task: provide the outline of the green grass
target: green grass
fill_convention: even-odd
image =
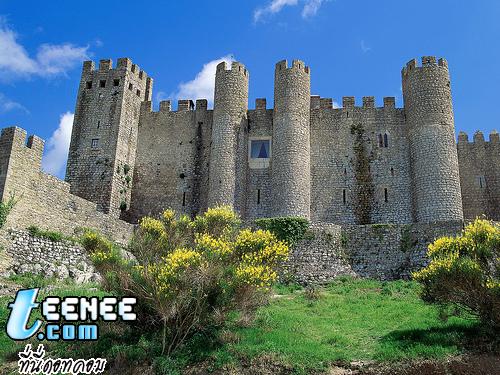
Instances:
[[[107,326],[97,343],[87,344],[54,343],[47,348],[55,355],[84,358],[94,355],[111,358],[118,356],[127,358],[133,363],[152,361],[160,373],[172,374],[189,364],[209,359],[212,370],[263,355],[271,355],[279,361],[293,367],[297,373],[307,373],[314,369],[318,370],[325,369],[333,362],[339,363],[357,360],[372,360],[380,362],[391,362],[409,359],[433,358],[438,359],[463,352],[464,346],[483,335],[476,321],[454,317],[445,322],[439,319],[439,313],[436,307],[424,304],[418,297],[419,287],[416,283],[404,281],[385,282],[340,278],[335,282],[319,290],[319,298],[312,300],[308,299],[304,289],[296,285],[275,287],[273,297],[268,305],[259,309],[255,319],[249,327],[241,327],[236,316],[231,321],[226,331],[233,339],[220,342],[216,339],[217,332],[201,334],[195,337],[171,359],[160,355],[159,338],[148,334],[138,335],[114,323]],[[5,326],[8,314],[7,304],[13,297],[1,297],[0,305],[0,360],[13,359],[25,343],[16,343],[6,337]],[[48,292],[52,295],[102,295],[107,294],[93,285],[80,286],[64,281]],[[50,282],[30,276],[17,277],[15,281],[25,287],[46,286]],[[48,294],[42,288],[42,295]]]
[[[385,283],[371,280],[355,280],[342,278],[320,291],[320,298],[314,302],[306,299],[302,289],[280,287],[275,289],[277,294],[269,305],[259,310],[255,322],[248,328],[233,328],[239,337],[236,343],[228,344],[224,349],[238,356],[242,355],[251,357],[271,353],[286,363],[300,369],[321,369],[333,362],[347,362],[355,360],[394,361],[419,358],[440,358],[459,353],[468,339],[479,334],[476,321],[453,317],[446,322],[439,320],[438,311],[435,307],[423,304],[418,296],[419,286],[414,282],[398,281]]]

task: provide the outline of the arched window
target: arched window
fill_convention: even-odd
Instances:
[[[378,143],[379,147],[383,147],[383,138],[382,134],[378,134]]]

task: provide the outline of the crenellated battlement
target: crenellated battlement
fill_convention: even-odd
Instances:
[[[0,144],[7,149],[16,150],[29,150],[34,158],[41,160],[43,154],[45,141],[41,138],[35,135],[30,135],[27,139],[27,132],[23,129],[16,126],[11,127],[2,129],[0,137]]]
[[[491,131],[489,135],[489,141],[486,141],[483,132],[478,130],[474,133],[473,137],[472,142],[469,142],[468,134],[463,131],[460,131],[458,137],[458,145],[483,145],[488,143],[493,144],[500,144],[500,137],[499,133],[495,130]]]
[[[404,77],[408,74],[415,70],[419,70],[431,67],[440,67],[448,69],[448,63],[446,59],[442,58],[437,59],[436,57],[432,56],[422,56],[421,59],[421,64],[419,65],[416,59],[410,60],[402,70],[402,76]]]
[[[138,80],[142,80],[147,81],[149,78],[151,86],[152,81],[144,70],[141,70],[139,66],[135,64],[128,58],[120,58],[117,60],[117,64],[116,68],[113,68],[113,59],[103,59],[99,60],[99,64],[97,70],[94,61],[84,61],[83,66],[83,74],[87,75],[93,73],[108,73],[111,71],[126,71],[130,72],[132,76],[136,77]]]
[[[347,109],[357,108],[372,109],[381,108],[392,109],[396,108],[395,102],[395,97],[383,97],[383,107],[376,107],[376,101],[374,96],[366,96],[362,97],[362,106],[356,106],[356,98],[351,96],[347,96],[342,98],[342,108]]]
[[[282,72],[293,70],[301,70],[305,72],[306,74],[310,74],[310,67],[306,66],[304,62],[300,60],[294,60],[293,59],[292,64],[289,68],[288,63],[288,62],[286,59],[278,62],[275,67],[275,73]]]
[[[223,61],[217,65],[216,70],[217,74],[240,74],[244,76],[248,79],[249,77],[249,73],[245,66],[242,63],[234,61],[229,65],[225,62],[227,61]]]

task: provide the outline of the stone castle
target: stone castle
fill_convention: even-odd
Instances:
[[[311,219],[315,235],[296,247],[290,262],[299,280],[324,282],[339,274],[353,272],[359,275],[382,278],[403,277],[424,264],[426,245],[438,236],[457,233],[465,222],[481,215],[500,221],[500,141],[498,132],[491,133],[487,142],[481,132],[476,132],[471,143],[465,133],[460,133],[456,143],[449,73],[446,60],[423,56],[421,64],[412,59],[402,70],[403,108],[396,108],[394,97],[383,98],[383,107],[376,107],[374,97],[364,97],[360,107],[353,97],[343,97],[342,108],[334,108],[332,99],[311,95],[309,67],[300,61],[282,61],[276,64],[274,86],[274,108],[267,108],[266,99],[257,99],[253,110],[248,107],[249,72],[242,63],[219,64],[216,71],[214,109],[208,109],[206,100],[179,100],[177,111],[172,111],[170,101],[161,101],[158,112],[152,110],[152,78],[127,58],[119,59],[114,69],[111,60],[101,60],[97,69],[91,60],[84,63],[80,81],[65,182],[41,171],[44,141],[31,135],[26,143],[26,132],[17,126],[4,129],[0,137],[0,196],[4,201],[14,194],[20,199],[7,219],[6,228],[22,229],[32,225],[72,234],[80,227],[96,228],[120,243],[126,244],[134,230],[134,225],[143,215],[155,215],[168,207],[192,216],[215,204],[232,205],[247,223],[258,217],[299,216]]]
[[[97,70],[91,61],[84,63],[78,96],[66,177],[71,193],[96,203],[99,210],[134,222],[146,214],[156,214],[166,206],[191,215],[217,204],[232,205],[246,219],[277,216],[303,216],[313,221],[349,224],[430,222],[469,219],[483,214],[498,220],[500,213],[500,153],[499,134],[493,133],[487,143],[479,132],[469,144],[466,135],[460,133],[457,153],[448,65],[446,60],[424,57],[420,67],[414,59],[402,69],[404,108],[395,108],[395,98],[384,97],[383,107],[377,108],[373,97],[364,97],[362,106],[356,106],[354,97],[344,97],[342,108],[333,108],[332,99],[311,96],[309,67],[300,61],[294,61],[290,67],[285,60],[276,64],[274,86],[274,108],[268,110],[265,99],[256,99],[255,110],[248,107],[249,71],[240,63],[220,63],[216,70],[214,110],[207,109],[207,100],[179,100],[177,111],[172,111],[170,101],[162,101],[158,112],[152,111],[151,101],[153,80],[128,59],[119,59],[115,69],[110,60],[101,60]]]

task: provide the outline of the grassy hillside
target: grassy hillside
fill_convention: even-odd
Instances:
[[[151,362],[162,373],[167,374],[196,361],[208,362],[211,369],[237,367],[240,362],[265,355],[273,357],[277,361],[288,366],[298,373],[326,369],[331,363],[347,363],[353,361],[391,362],[412,359],[432,358],[438,359],[463,352],[464,346],[481,339],[482,334],[475,321],[462,318],[451,318],[446,322],[440,319],[436,307],[426,305],[418,298],[418,284],[405,281],[383,282],[342,278],[328,286],[315,290],[306,290],[297,286],[277,286],[269,304],[258,310],[255,319],[250,321],[236,315],[228,327],[218,335],[217,343],[210,347],[196,340],[171,359],[160,358],[154,339],[145,337],[126,338],[115,334],[112,340],[104,334],[100,340],[107,345],[99,345],[99,356],[106,356],[111,359],[120,354],[121,361],[130,356],[131,363]],[[12,298],[2,297],[0,308],[0,355],[3,360],[15,358],[15,350],[20,347],[5,337],[5,326],[7,315],[6,302]],[[61,296],[72,294],[87,295],[95,293],[96,289],[68,285],[50,291]],[[81,345],[72,345],[70,350],[65,344],[58,344],[53,348],[59,355],[64,352],[78,356]],[[28,280],[18,280],[27,287],[32,283]]]

